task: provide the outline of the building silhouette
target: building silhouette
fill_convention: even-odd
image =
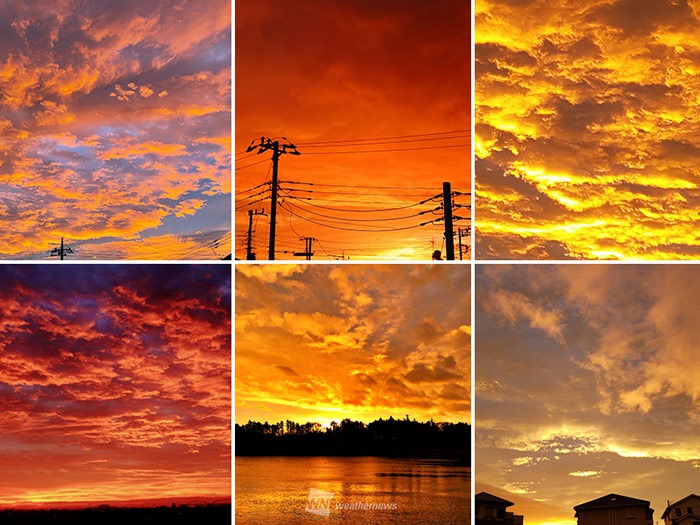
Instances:
[[[653,525],[653,512],[648,501],[615,494],[609,494],[600,498],[583,503],[574,507],[575,515],[578,525]]]
[[[481,492],[475,496],[475,525],[523,525],[524,517],[505,510],[515,504],[509,501],[485,492]]]
[[[672,504],[669,502],[667,507],[662,515],[665,525],[700,525],[700,496],[691,493],[690,495]]]

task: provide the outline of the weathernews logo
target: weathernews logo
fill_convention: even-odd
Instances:
[[[311,488],[309,492],[307,504],[305,509],[307,512],[328,517],[330,514],[331,506],[331,502],[335,494],[330,492],[323,491]]]

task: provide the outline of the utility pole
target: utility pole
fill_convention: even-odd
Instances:
[[[306,260],[310,260],[313,255],[312,249],[312,245],[314,238],[310,237],[302,237],[299,239],[305,241],[305,252],[294,252],[294,256],[305,256]]]
[[[278,167],[279,157],[284,154],[300,155],[295,145],[290,142],[280,144],[279,140],[273,140],[265,137],[261,137],[258,145],[254,140],[245,152],[250,152],[258,148],[258,155],[268,150],[272,150],[272,171],[271,194],[270,228],[269,245],[269,251],[268,260],[275,260],[275,244],[276,214],[278,190]],[[281,137],[285,140],[288,139]]]
[[[50,253],[50,256],[60,256],[60,260],[64,260],[64,256],[67,254],[71,254],[74,253],[70,247],[68,247],[64,248],[64,238],[61,238],[60,248],[53,248]]]
[[[463,246],[462,242],[462,238],[469,238],[471,231],[471,227],[467,226],[465,229],[459,228],[458,231],[459,246],[460,260],[463,260],[463,247],[467,249],[467,254],[469,249],[468,244]]]
[[[450,182],[443,182],[443,203],[445,227],[446,260],[455,260],[454,249],[454,237],[452,211],[452,195]]]
[[[249,219],[248,229],[247,236],[247,243],[246,260],[256,260],[255,254],[252,253],[252,228],[253,216],[261,215],[265,215],[264,209],[260,211],[256,210],[255,211],[251,210],[248,211]]]

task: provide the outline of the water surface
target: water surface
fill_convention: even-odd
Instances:
[[[468,467],[458,466],[452,462],[436,460],[396,459],[370,457],[235,457],[235,520],[238,525],[253,524],[395,524],[468,524],[470,517],[470,471]],[[329,516],[310,513],[306,509],[311,489],[331,493]]]

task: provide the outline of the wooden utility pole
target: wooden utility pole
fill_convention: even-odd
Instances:
[[[272,170],[271,193],[270,227],[269,242],[269,250],[268,259],[274,261],[275,257],[276,212],[278,195],[278,169],[279,157],[284,154],[300,155],[295,145],[290,142],[280,144],[279,140],[273,140],[261,136],[259,144],[255,144],[254,140],[245,152],[250,152],[258,148],[258,155],[268,150],[272,150]]]
[[[445,232],[446,260],[455,260],[454,249],[454,235],[453,228],[452,205],[452,195],[450,182],[443,182],[443,204],[445,228]]]

